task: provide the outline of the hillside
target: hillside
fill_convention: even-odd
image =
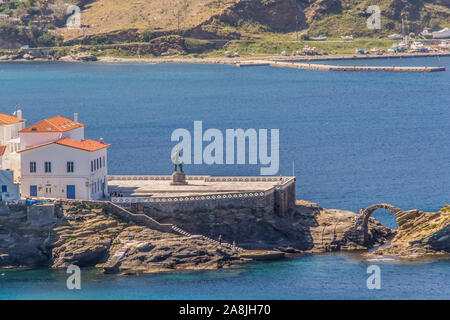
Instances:
[[[450,26],[450,0],[279,0],[115,0],[3,0],[0,4],[0,48],[12,48],[25,44],[32,46],[55,46],[79,43],[90,44],[99,44],[148,41],[158,36],[178,34],[186,37],[202,39],[291,40],[301,37],[323,35],[340,38],[343,34],[358,37],[375,38],[401,32],[401,16],[407,17],[407,32],[420,33],[425,27],[435,30]],[[68,3],[81,6],[81,29],[69,29],[64,25],[68,17],[67,10]],[[367,28],[366,21],[369,16],[366,12],[367,6],[376,4],[381,8],[381,30],[372,30]]]
[[[373,1],[365,0],[188,0],[132,0],[128,1],[114,0],[97,0],[83,6],[81,23],[87,27],[82,30],[73,30],[61,29],[60,32],[67,40],[83,35],[106,33],[119,30],[130,29],[176,32],[182,32],[205,38],[248,38],[259,37],[268,33],[292,33],[299,30],[314,36],[321,34],[332,36],[351,34],[358,36],[369,36],[384,35],[401,30],[401,16],[408,18],[408,32],[420,33],[424,27],[438,29],[450,25],[450,0],[377,0]],[[371,5],[378,5],[382,13],[381,30],[371,30],[367,28],[366,21],[369,15],[365,11]]]

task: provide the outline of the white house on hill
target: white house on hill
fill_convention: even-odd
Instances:
[[[24,129],[19,132],[21,148],[19,152],[21,156],[21,197],[56,198],[62,198],[92,200],[96,200],[105,196],[107,192],[107,149],[110,145],[104,143],[102,139],[96,141],[84,138],[84,124],[79,122],[76,113],[73,120],[60,116],[45,119]]]
[[[25,122],[26,120],[22,118],[22,112],[20,109],[16,112],[16,116],[0,113],[0,170],[10,170],[14,172],[14,177],[16,181],[20,176],[20,155],[16,152],[20,149],[19,132],[21,130],[25,127]]]

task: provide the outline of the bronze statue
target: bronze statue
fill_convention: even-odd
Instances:
[[[182,162],[180,158],[180,154],[181,152],[179,148],[177,147],[173,153],[172,156],[172,160],[174,164],[174,172],[177,172],[177,167],[181,168],[180,169],[180,172],[183,173],[183,167]]]

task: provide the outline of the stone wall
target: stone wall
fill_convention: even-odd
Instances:
[[[295,205],[295,200],[296,194],[295,187],[295,180],[291,183],[276,189],[274,192],[274,213],[278,214],[282,214],[286,212],[289,208]]]
[[[173,232],[171,224],[161,224],[147,215],[133,213],[111,202],[107,201],[76,200],[71,200],[66,199],[62,200],[55,201],[55,209],[58,214],[62,214],[62,210],[64,210],[64,206],[90,206],[102,208],[104,209],[106,213],[111,214],[121,219],[126,222],[131,222],[135,223],[139,225],[143,225],[156,230],[163,232]]]
[[[0,202],[0,215],[9,215],[18,212],[23,213],[21,212],[26,212],[27,208],[27,206],[23,204],[7,204],[4,202]]]
[[[120,203],[119,205],[129,209],[132,211],[143,211],[143,208],[150,208],[166,212],[192,212],[200,210],[213,210],[219,208],[241,208],[266,209],[272,212],[274,211],[274,191],[267,194],[262,192],[257,195],[244,193],[239,193],[219,195],[211,195],[197,196],[178,198],[159,198],[150,202],[132,203]]]
[[[35,204],[27,207],[27,221],[33,225],[37,226],[50,224],[56,220],[55,211],[55,206],[52,204]]]
[[[242,183],[248,181],[269,181],[275,184],[271,189],[265,191],[221,193],[204,195],[156,197],[136,198],[123,198],[117,197],[111,198],[113,202],[132,211],[143,212],[144,208],[157,210],[174,213],[179,212],[192,212],[200,210],[211,210],[225,208],[238,208],[261,209],[274,214],[283,214],[291,207],[295,205],[296,196],[295,187],[295,183],[296,179],[292,177],[286,178],[280,186],[274,183],[281,181],[279,177],[221,177],[199,176],[186,176],[187,180],[203,180],[206,182],[219,182],[224,181]],[[107,180],[159,180],[170,181],[171,176],[109,176]]]

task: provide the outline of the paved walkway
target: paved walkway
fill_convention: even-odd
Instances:
[[[280,184],[280,179],[271,177],[273,181],[221,181],[199,180],[188,180],[188,185],[180,185],[174,186],[170,184],[172,180],[118,180],[112,179],[108,181],[109,193],[119,192],[125,197],[140,197],[151,196],[155,197],[180,196],[192,196],[227,193],[234,192],[264,192]],[[283,178],[283,183],[288,182],[288,178]],[[240,177],[231,177],[235,179]]]

